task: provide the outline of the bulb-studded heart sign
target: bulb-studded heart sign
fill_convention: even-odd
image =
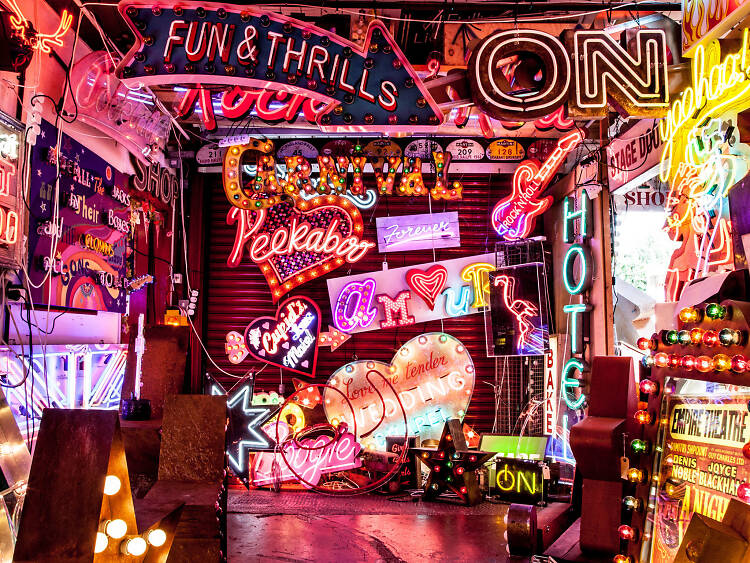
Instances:
[[[287,299],[279,306],[275,317],[259,317],[248,325],[244,332],[245,345],[249,354],[258,360],[310,377],[314,376],[316,367],[321,314],[316,302],[301,296]]]
[[[445,267],[438,264],[425,271],[417,269],[412,269],[407,272],[406,276],[406,280],[411,289],[422,299],[432,311],[435,305],[435,301],[442,292],[445,287],[448,275]]]
[[[353,263],[358,261],[376,244],[362,239],[363,225],[361,214],[349,200],[339,196],[330,195],[317,197],[306,201],[301,199],[282,201],[263,211],[263,217],[246,236],[250,243],[250,258],[259,265],[272,291],[272,296],[274,303],[283,295],[301,284],[328,273],[346,263]]]
[[[327,384],[337,390],[326,388],[323,397],[326,416],[333,425],[344,420],[363,446],[385,451],[385,436],[404,436],[404,416],[401,406],[405,412],[409,434],[418,434],[421,440],[439,439],[445,421],[452,418],[463,419],[469,404],[474,387],[475,371],[473,362],[464,345],[456,338],[445,333],[434,332],[417,336],[401,346],[389,363],[372,360],[359,360],[345,365],[332,374]]]

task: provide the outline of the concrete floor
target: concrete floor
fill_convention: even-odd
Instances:
[[[366,562],[379,563],[426,562],[511,562],[503,537],[505,506],[485,504],[473,508],[444,506],[434,503],[405,503],[389,502],[381,497],[338,498],[330,499],[306,492],[285,492],[278,495],[262,491],[242,492],[231,491],[228,515],[228,553],[230,562],[318,562],[323,563]],[[244,502],[231,502],[238,495],[244,495]]]

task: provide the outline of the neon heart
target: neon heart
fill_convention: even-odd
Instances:
[[[407,283],[412,290],[419,295],[431,310],[434,309],[436,299],[442,292],[445,286],[447,278],[447,270],[443,265],[436,264],[426,272],[418,269],[412,269],[407,272],[406,277]]]
[[[250,258],[259,265],[272,291],[272,298],[275,303],[280,297],[301,284],[328,273],[348,262],[353,263],[358,261],[376,244],[362,239],[364,229],[361,215],[356,207],[346,198],[331,195],[308,200],[296,199],[279,203],[265,210],[263,222],[247,238],[250,243]]]
[[[309,298],[299,296],[289,298],[280,304],[275,317],[259,317],[248,325],[244,334],[244,343],[249,354],[259,360],[313,378],[316,368],[321,315],[317,304]]]
[[[464,345],[456,338],[444,333],[429,333],[412,338],[398,350],[390,364],[378,361],[360,360],[345,365],[335,371],[328,381],[329,388],[325,388],[323,395],[326,416],[331,423],[345,421],[363,446],[385,451],[385,436],[404,436],[403,414],[399,405],[399,400],[406,411],[409,434],[419,434],[421,440],[439,438],[445,421],[450,418],[463,419],[469,404],[474,387],[475,373],[473,362]],[[396,394],[381,376],[371,370],[375,370],[390,380]],[[354,411],[353,418],[349,403]]]

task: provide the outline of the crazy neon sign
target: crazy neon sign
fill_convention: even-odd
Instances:
[[[328,280],[329,299],[335,325],[338,330],[351,334],[383,328],[391,328],[475,313],[488,305],[487,295],[489,290],[488,272],[494,271],[494,254],[481,255],[363,274]]]
[[[124,1],[119,4],[119,10],[136,37],[136,43],[117,70],[121,79],[132,84],[228,84],[261,88],[272,87],[294,93],[301,93],[328,105],[318,119],[321,129],[336,131],[380,131],[432,129],[443,122],[443,115],[389,33],[385,25],[378,21],[371,22],[363,47],[308,23],[248,6],[241,6],[169,1],[156,6],[151,1]]]
[[[403,435],[404,423],[401,404],[406,412],[408,433],[420,435],[421,439],[439,438],[445,421],[452,418],[463,419],[473,391],[475,376],[474,364],[464,345],[456,338],[444,333],[427,333],[411,339],[397,351],[390,363],[371,360],[357,360],[337,369],[327,383],[342,393],[326,388],[323,394],[326,416],[332,424],[346,422],[351,429],[356,424],[358,439],[366,448],[385,451],[385,437]],[[375,387],[366,376],[372,369],[380,373],[390,382],[396,392],[384,381]]]
[[[563,283],[567,293],[572,297],[584,294],[591,288],[593,262],[587,241],[593,235],[592,214],[592,204],[585,190],[581,190],[580,208],[575,210],[575,197],[567,196],[563,202],[563,241],[571,245],[563,258]],[[590,369],[584,359],[584,328],[588,326],[587,317],[592,308],[585,300],[585,295],[582,302],[563,306],[563,311],[569,315],[569,347],[570,357],[563,367],[561,377],[562,396],[569,409],[580,409],[584,404],[587,398],[580,390],[580,378]],[[579,224],[579,233],[576,238],[574,226],[577,220]],[[576,279],[575,263],[579,264],[578,279]],[[575,242],[577,237],[580,242]],[[574,376],[578,373],[579,377]]]
[[[544,212],[549,206],[552,200],[551,196],[538,199],[539,194],[544,190],[568,154],[583,141],[583,133],[579,130],[575,130],[559,139],[556,148],[541,167],[533,160],[526,160],[519,165],[514,174],[512,184],[513,188],[510,196],[497,203],[492,212],[491,219],[493,227],[499,235],[508,240],[518,240],[528,237],[535,225],[536,217]]]
[[[287,299],[279,306],[275,317],[259,317],[252,321],[244,331],[244,344],[248,353],[258,360],[310,377],[314,376],[316,368],[320,327],[320,311],[316,303],[308,298],[300,296]]]

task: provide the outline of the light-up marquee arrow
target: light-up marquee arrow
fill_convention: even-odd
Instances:
[[[369,27],[364,49],[343,38],[302,21],[244,6],[183,2],[152,3],[126,0],[118,8],[136,36],[136,43],[118,68],[118,76],[127,84],[214,84],[274,88],[328,102],[329,106],[318,118],[319,127],[329,131],[391,131],[402,129],[412,132],[431,129],[443,122],[443,115],[383,24],[374,20]]]

